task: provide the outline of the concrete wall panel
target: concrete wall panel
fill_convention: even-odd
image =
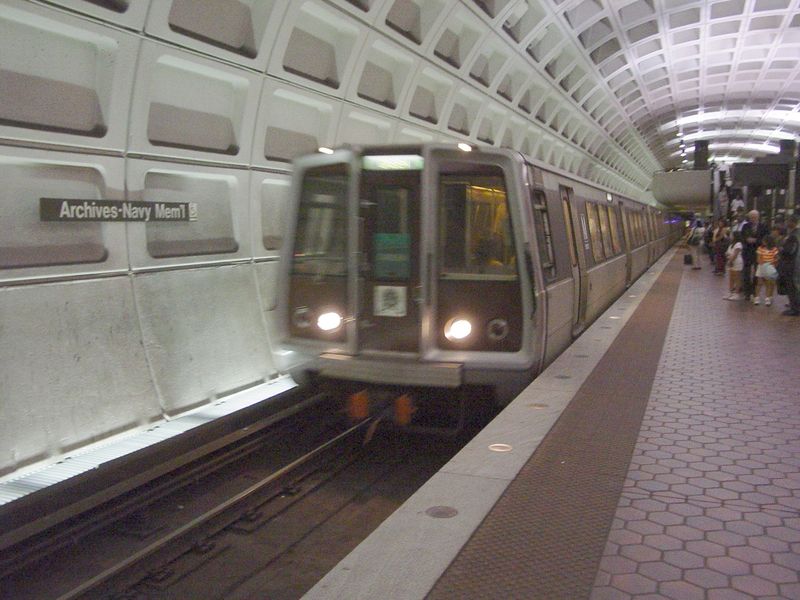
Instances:
[[[124,191],[124,160],[116,157],[96,156],[0,146],[0,283],[27,280],[121,272],[127,270],[126,233],[124,223],[72,222],[42,222],[39,211],[40,198],[63,198],[87,200],[106,199],[122,199]]]
[[[174,414],[202,404],[235,390],[265,381],[275,374],[251,265],[230,266],[181,270],[142,274],[133,279],[146,350],[166,414]]]
[[[161,417],[161,410],[151,381],[136,317],[131,284],[127,276],[102,279],[0,288],[0,404],[2,411],[0,422],[0,473],[46,458]]]

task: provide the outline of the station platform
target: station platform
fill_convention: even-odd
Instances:
[[[657,598],[717,600],[800,598],[800,318],[781,316],[786,297],[777,296],[771,307],[724,300],[728,279],[714,275],[706,262],[699,271],[683,265],[684,250],[670,250],[469,444],[307,594],[305,599],[448,598],[592,599]]]

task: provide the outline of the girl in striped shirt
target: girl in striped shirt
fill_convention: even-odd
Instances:
[[[774,238],[770,235],[765,235],[761,244],[756,251],[757,263],[755,288],[752,301],[755,306],[760,303],[759,292],[763,282],[765,289],[765,305],[770,306],[772,302],[772,296],[774,291],[777,274],[776,268],[778,259],[779,250],[775,244]]]

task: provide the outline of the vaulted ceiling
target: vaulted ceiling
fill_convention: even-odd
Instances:
[[[530,10],[544,9],[550,22],[530,21],[534,33],[529,47],[558,85],[567,91],[572,101],[615,138],[631,124],[663,169],[676,168],[692,162],[695,141],[708,140],[710,158],[718,163],[745,161],[778,151],[780,139],[796,139],[800,134],[800,0],[532,0],[528,2],[479,2],[487,12],[507,4],[510,12],[504,28],[517,26]]]
[[[708,141],[710,159],[719,164],[749,160],[778,151],[780,140],[800,138],[800,0],[202,0],[0,0],[0,140],[33,147],[144,156],[160,160],[286,171],[294,157],[324,146],[377,143],[466,142],[508,147],[616,191],[647,200],[655,172],[692,165],[695,142]],[[178,126],[172,114],[179,114],[190,125]]]

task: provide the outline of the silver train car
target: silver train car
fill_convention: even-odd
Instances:
[[[294,162],[287,248],[283,251],[279,289],[278,327],[291,372],[299,378],[313,377],[338,382],[349,389],[461,390],[477,386],[500,406],[510,401],[681,236],[682,223],[663,212],[535,162],[514,150],[460,146],[435,145],[349,148],[302,157]]]

